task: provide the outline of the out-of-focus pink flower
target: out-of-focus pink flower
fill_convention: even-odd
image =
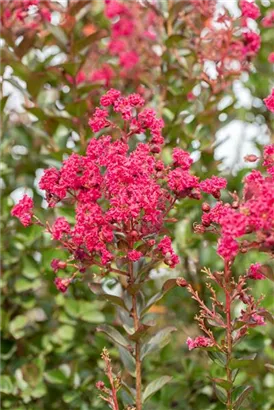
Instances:
[[[273,63],[274,65],[274,52],[271,52],[268,57],[268,61],[269,63]]]
[[[256,325],[261,326],[266,324],[264,319],[263,316],[262,316],[258,314],[254,313],[251,317],[252,321],[255,322]]]
[[[245,0],[241,0],[240,2],[240,6],[242,13],[243,16],[249,18],[256,20],[260,15],[260,10],[258,6],[251,0],[252,1]]]
[[[273,26],[274,24],[274,10],[273,10],[269,12],[263,19],[261,23],[264,28],[269,28]]]
[[[273,88],[270,95],[263,100],[266,106],[269,111],[274,113],[274,88]]]
[[[210,347],[214,345],[213,341],[210,338],[202,336],[199,336],[194,339],[188,337],[187,342],[186,342],[190,351],[196,348],[205,347]]]
[[[139,57],[137,53],[133,51],[128,51],[130,52],[125,52],[120,55],[120,63],[122,67],[126,69],[130,69],[134,67],[139,61]]]
[[[128,258],[132,261],[134,262],[139,260],[143,255],[142,252],[140,252],[136,250],[131,250],[133,251],[129,251],[128,254]]]
[[[57,277],[54,281],[55,284],[57,289],[63,293],[65,293],[67,290],[71,282],[71,279],[67,278],[62,278]]]
[[[256,264],[251,264],[248,271],[248,277],[251,279],[257,280],[261,280],[266,279],[265,275],[263,273],[262,275],[261,269],[262,265],[259,263],[254,263]]]
[[[17,217],[24,226],[28,226],[31,224],[31,220],[33,215],[33,205],[34,207],[33,200],[28,195],[24,195],[22,199],[13,207],[11,211],[11,215]]]

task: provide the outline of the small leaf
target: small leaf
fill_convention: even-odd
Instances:
[[[65,384],[68,382],[68,378],[67,377],[61,369],[54,369],[49,371],[44,374],[45,379],[50,383],[55,384]]]
[[[132,377],[136,377],[136,362],[134,358],[129,352],[128,350],[121,346],[118,346],[119,353],[124,366],[129,373]]]
[[[228,391],[229,390],[233,387],[232,383],[227,380],[219,378],[212,378],[211,380],[217,385]]]
[[[246,367],[250,366],[253,359],[232,359],[229,363],[229,367],[232,369],[237,369]]]
[[[10,377],[6,375],[1,375],[0,378],[0,392],[6,394],[10,394],[12,393],[14,389],[12,381]]]
[[[113,327],[105,324],[100,326],[95,329],[99,332],[102,332],[108,335],[113,341],[119,345],[125,347],[127,350],[129,346],[129,343],[121,333]]]
[[[117,306],[119,306],[128,311],[123,299],[115,295],[104,293],[101,285],[96,283],[89,283],[88,285],[92,292],[98,296],[99,296],[99,299],[102,299],[107,301]]]
[[[211,360],[217,364],[223,367],[226,365],[226,358],[225,354],[224,354],[220,352],[208,351],[208,354]]]
[[[159,390],[173,378],[169,376],[162,376],[155,380],[150,383],[149,384],[146,388],[143,395],[143,400],[142,398],[143,403],[150,397],[154,394]]]
[[[237,398],[234,404],[233,410],[237,410],[241,408],[241,406],[245,400],[248,396],[249,394],[253,389],[253,387],[252,386],[248,386],[244,388],[244,389]]]
[[[147,331],[151,326],[145,324],[141,324],[139,328],[138,328],[136,332],[135,332],[131,335],[129,337],[130,340],[137,341],[143,336],[145,335]]]
[[[162,290],[152,297],[147,303],[144,309],[142,310],[141,315],[142,316],[149,310],[151,306],[152,306],[157,302],[170,290],[176,286],[176,278],[172,279],[170,279],[165,282],[162,288]]]
[[[27,324],[28,321],[26,317],[22,315],[18,315],[10,322],[9,327],[10,332],[15,339],[18,339],[24,336],[24,330],[23,330]]]
[[[172,333],[177,330],[175,326],[171,326],[160,330],[153,336],[152,336],[150,340],[142,346],[141,351],[141,359],[142,359],[147,355],[152,352],[156,352],[161,349],[169,343],[171,334]]]
[[[217,386],[215,382],[213,382],[213,388],[215,393],[217,397],[222,403],[226,404],[227,400],[227,395],[226,390],[222,388]]]

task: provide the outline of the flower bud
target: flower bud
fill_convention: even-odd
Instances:
[[[202,204],[202,211],[205,212],[209,212],[211,208],[209,204],[205,202]]]
[[[248,155],[244,157],[245,162],[255,162],[260,158],[253,154],[249,155]]]
[[[96,384],[96,388],[99,390],[103,390],[105,387],[105,385],[103,381],[98,381]]]
[[[184,278],[178,277],[176,280],[176,284],[180,287],[186,287],[188,284],[186,280]]]
[[[152,145],[151,149],[150,150],[151,153],[159,153],[160,151],[160,147],[157,145]]]

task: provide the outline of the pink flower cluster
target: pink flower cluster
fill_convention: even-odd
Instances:
[[[274,88],[273,88],[270,95],[264,99],[264,102],[267,108],[270,112],[274,113]]]
[[[256,55],[260,47],[261,42],[260,35],[253,31],[250,27],[248,19],[255,19],[259,17],[260,11],[254,2],[243,0],[239,3],[242,10],[242,17],[236,19],[231,16],[228,11],[219,12],[217,6],[218,2],[209,0],[190,0],[193,8],[184,18],[186,26],[193,34],[193,49],[201,66],[201,79],[207,81],[211,86],[214,93],[218,93],[226,88],[231,80],[232,76],[240,75],[244,71],[249,71],[251,59]],[[204,68],[204,64],[209,61],[214,65],[217,79],[212,78]]]
[[[244,179],[244,196],[242,200],[234,196],[235,201],[231,204],[220,201],[212,208],[207,204],[203,205],[202,227],[198,226],[197,231],[201,231],[208,229],[220,234],[220,238],[217,251],[220,256],[227,260],[233,260],[239,251],[245,251],[251,247],[257,247],[268,250],[272,249],[274,245],[274,183],[273,179],[274,169],[274,145],[265,146],[263,157],[264,160],[263,164],[267,169],[268,175],[264,176],[258,170],[254,170]],[[246,239],[241,243],[236,240],[247,234],[251,233],[255,234],[257,238],[256,242],[250,242]],[[205,180],[200,185],[202,190]],[[219,230],[215,227],[219,225]],[[224,181],[222,186],[225,187]]]
[[[136,69],[140,69],[138,62],[142,59],[146,59],[147,64],[149,59],[152,65],[156,64],[157,56],[153,52],[150,45],[156,38],[156,30],[158,18],[156,14],[150,9],[146,9],[136,2],[132,2],[130,6],[115,0],[105,0],[105,14],[107,18],[111,20],[111,37],[108,46],[110,54],[119,58],[119,63],[122,69],[121,76],[128,76],[129,72],[133,69],[136,76]]]
[[[256,264],[251,264],[248,271],[248,277],[251,279],[257,280],[261,280],[266,279],[265,275],[261,272],[262,265],[259,263],[254,263]]]
[[[241,0],[240,2],[240,6],[242,13],[243,16],[249,18],[256,20],[259,16],[260,18],[260,11],[259,7],[255,4],[253,0],[250,1],[246,0]]]
[[[196,348],[205,347],[211,347],[215,344],[214,343],[210,338],[203,336],[199,336],[194,339],[193,339],[189,337],[187,338],[187,342],[186,342],[190,351]]]
[[[32,218],[33,214],[33,208],[34,204],[32,199],[26,195],[24,195],[17,205],[14,206],[11,212],[11,215],[17,217],[20,221],[25,227],[30,225],[31,223]]]
[[[25,29],[30,29],[34,30],[38,28],[41,23],[51,21],[51,6],[49,1],[33,0],[15,0],[11,1],[7,0],[2,0],[1,2],[4,7],[3,13],[1,17],[1,24],[6,28],[10,28],[15,25],[18,28],[20,24],[24,26]]]
[[[274,26],[274,10],[270,11],[269,12],[263,19],[262,22],[262,26],[265,28],[270,28]]]
[[[54,240],[60,241],[70,254],[78,271],[83,273],[87,267],[95,264],[105,269],[109,269],[111,262],[118,256],[136,263],[141,257],[152,257],[157,260],[162,260],[173,269],[180,261],[172,248],[171,239],[166,236],[161,239],[161,233],[165,218],[177,199],[181,197],[199,198],[199,179],[189,173],[192,160],[188,153],[178,148],[173,150],[173,164],[167,167],[159,158],[164,140],[161,132],[164,125],[163,120],[157,117],[154,110],[142,107],[145,102],[139,94],[132,94],[126,97],[117,90],[111,89],[100,98],[101,107],[97,107],[89,123],[94,133],[107,129],[109,134],[90,139],[85,155],[74,153],[63,162],[61,169],[51,168],[45,170],[39,182],[39,188],[45,191],[48,206],[53,207],[62,200],[67,199],[72,203],[75,211],[75,223],[69,223],[65,217],[57,217],[50,227],[48,223],[44,226]],[[12,211],[13,215],[19,217],[24,226],[31,222],[33,202],[26,195]],[[65,279],[57,278],[55,282],[58,289],[64,292],[71,282],[73,278]],[[66,267],[67,262],[54,259],[51,265],[55,272]],[[146,143],[137,142],[141,133],[147,135],[148,139]],[[211,190],[215,192],[216,187],[220,188],[220,181],[215,179]],[[140,242],[144,245],[141,253],[138,249]],[[119,118],[113,122],[114,115]]]

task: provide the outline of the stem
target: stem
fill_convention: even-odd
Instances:
[[[141,348],[140,341],[136,339],[135,346],[135,350],[136,372],[136,379],[135,383],[136,393],[136,410],[142,410],[142,368],[141,370],[142,364],[140,354]],[[132,297],[132,315],[134,323],[134,327],[135,333],[139,328],[140,326],[138,313],[137,306],[137,294],[133,294]],[[134,281],[133,270],[133,264],[130,260],[129,265],[129,272],[130,280],[133,284]]]
[[[227,346],[226,359],[227,357],[226,364],[226,371],[227,379],[232,385],[232,373],[229,363],[231,359],[232,353],[232,336],[231,313],[231,296],[230,289],[231,273],[228,262],[225,262],[225,281],[226,285],[225,289],[226,299],[226,342]],[[232,410],[232,387],[227,392],[227,401],[226,406],[227,410]]]

